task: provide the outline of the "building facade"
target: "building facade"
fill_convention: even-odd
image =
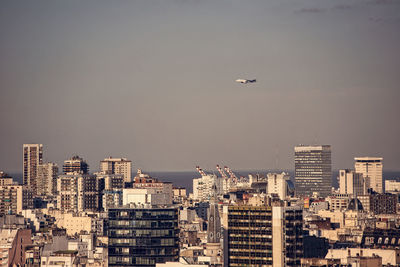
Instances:
[[[365,195],[367,192],[367,186],[364,181],[363,175],[352,170],[344,169],[346,170],[340,170],[339,173],[339,186],[340,194],[348,194],[352,196]]]
[[[197,178],[193,179],[193,198],[200,201],[209,201],[213,193],[213,186],[216,185],[218,195],[223,194],[223,181],[225,180],[213,174],[208,174],[210,175],[205,175],[200,178]]]
[[[296,195],[301,196],[310,196],[315,193],[322,197],[327,197],[331,192],[332,182],[331,145],[307,146],[295,146],[295,183]]]
[[[386,180],[385,183],[385,192],[391,192],[396,193],[400,192],[400,182],[399,182],[395,180]]]
[[[383,158],[377,157],[355,157],[355,171],[358,173],[362,173],[365,180],[367,184],[368,188],[372,188],[375,192],[380,193],[384,192],[382,176],[383,168]]]
[[[23,186],[21,185],[14,184],[12,178],[0,178],[0,215],[10,213],[14,214],[18,214],[22,211],[23,205]]]
[[[38,167],[37,191],[37,194],[41,196],[47,196],[56,195],[57,191],[58,166],[54,163],[46,163],[44,164],[40,164]]]
[[[278,201],[278,204],[272,206],[232,206],[228,207],[228,251],[227,249],[229,266],[296,266],[300,266],[300,260],[303,254],[302,211],[300,208],[290,207],[283,207],[282,203]]]
[[[267,189],[267,193],[270,195],[274,195],[272,194],[278,195],[281,200],[282,200],[286,199],[287,195],[288,189],[287,181],[291,179],[290,178],[289,175],[283,172],[284,173],[279,174],[275,173],[268,173],[267,176],[267,182],[268,180]]]
[[[35,196],[37,192],[37,182],[38,166],[43,163],[43,144],[24,144],[23,147],[23,184],[31,187]]]
[[[123,175],[124,179],[124,182],[128,182],[127,183],[132,181],[131,177],[132,167],[132,162],[129,160],[125,158],[114,158],[110,157],[105,159],[100,162],[100,168],[101,172],[103,172],[107,174],[118,174]]]
[[[133,207],[131,208],[120,208],[110,209],[108,213],[109,222],[108,231],[108,257],[109,266],[154,266],[158,263],[162,263],[179,260],[179,239],[178,216],[178,209],[172,208],[155,208]]]
[[[98,181],[96,176],[86,174],[74,173],[76,174],[60,175],[57,184],[57,189],[58,193],[57,198],[57,208],[64,212],[72,212],[93,211],[97,211],[99,208],[99,194]]]
[[[66,174],[77,173],[84,174],[88,174],[89,172],[89,165],[83,159],[76,155],[71,158],[67,160],[64,161],[63,169],[63,173]]]

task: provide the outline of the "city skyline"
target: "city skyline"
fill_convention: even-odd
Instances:
[[[334,169],[352,168],[354,156],[384,157],[385,170],[399,170],[398,138],[400,130],[397,117],[400,112],[399,100],[400,38],[400,4],[396,1],[314,1],[309,0],[259,1],[170,1],[115,1],[111,4],[105,1],[65,2],[39,1],[28,3],[4,1],[0,9],[0,32],[6,37],[0,45],[0,120],[4,129],[0,144],[5,152],[0,157],[0,167],[13,174],[22,170],[21,146],[25,143],[40,143],[44,145],[44,160],[60,163],[76,154],[84,158],[96,170],[101,160],[109,156],[129,158],[135,167],[156,171],[192,170],[198,164],[207,169],[218,163],[236,169],[294,169],[293,147],[300,144],[328,144],[332,146],[332,163]],[[258,79],[255,84],[237,84],[235,79]]]

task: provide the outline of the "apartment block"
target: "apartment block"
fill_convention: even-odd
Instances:
[[[100,162],[100,168],[101,172],[103,172],[107,174],[118,174],[123,176],[124,180],[124,182],[128,183],[132,181],[131,177],[132,169],[132,162],[129,160],[125,158],[114,158],[110,157],[105,159]]]
[[[75,174],[61,175],[59,177],[57,185],[58,196],[57,197],[57,207],[63,212],[72,212],[93,211],[97,211],[99,208],[99,190],[97,177],[93,175],[76,173]]]

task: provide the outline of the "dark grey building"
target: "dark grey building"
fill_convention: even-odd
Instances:
[[[295,185],[296,195],[301,196],[311,196],[314,192],[319,194],[319,196],[324,197],[328,196],[331,193],[332,181],[331,145],[323,145],[307,146],[301,145],[295,147]]]
[[[108,252],[109,266],[154,266],[158,263],[161,263],[179,260],[179,239],[178,216],[178,209],[174,208],[117,208],[109,210],[108,215],[109,219],[108,232]]]

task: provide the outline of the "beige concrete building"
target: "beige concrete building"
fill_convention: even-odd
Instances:
[[[110,157],[105,159],[100,162],[100,168],[101,172],[103,172],[107,174],[118,174],[123,175],[124,179],[124,182],[130,182],[132,181],[131,177],[132,167],[132,162],[129,160],[125,158],[114,158]]]
[[[43,144],[24,144],[23,147],[23,184],[31,187],[35,196],[37,193],[37,180],[38,166],[43,163]]]
[[[380,249],[358,248],[347,248],[345,249],[329,249],[327,254],[325,258],[328,259],[340,259],[342,264],[346,264],[348,262],[348,258],[361,257],[372,257],[379,256],[381,259],[381,264],[384,265],[398,266],[400,263],[400,249]],[[378,266],[376,261],[371,261],[371,265],[362,265],[365,266]],[[361,265],[356,265],[359,266]]]
[[[386,180],[385,183],[385,192],[389,192],[387,193],[393,192],[391,193],[396,192],[400,192],[400,182],[399,182],[395,180]]]
[[[18,214],[22,212],[23,206],[23,186],[21,185],[14,184],[12,178],[0,178],[0,214],[6,214],[10,212],[10,211],[14,214]]]
[[[170,205],[172,204],[172,200],[170,194],[160,191],[156,188],[126,188],[122,190],[123,198],[122,205],[127,205],[132,203],[136,204],[140,204],[163,205]]]
[[[77,172],[77,173],[65,175],[60,175],[57,184],[57,189],[58,193],[57,198],[57,208],[64,212],[72,212],[93,211],[97,211],[99,208],[99,202],[98,181],[96,176],[86,174],[82,174]]]
[[[0,266],[8,267],[11,266],[23,266],[25,262],[25,254],[24,252],[27,246],[32,244],[31,233],[31,229],[2,229],[0,232]]]
[[[267,191],[268,195],[272,195],[274,194],[278,195],[281,200],[282,200],[286,199],[288,190],[287,181],[290,180],[290,176],[283,172],[281,174],[273,173],[268,173],[267,176],[268,185],[267,186]]]
[[[379,157],[355,157],[355,169],[356,173],[361,173],[364,178],[368,188],[372,188],[375,192],[382,193],[384,192],[382,176],[383,170],[383,158]]]
[[[223,179],[219,177],[218,177],[214,174],[208,174],[210,175],[205,175],[200,178],[197,178],[193,179],[193,199],[201,201],[205,201],[210,199],[213,192],[212,188],[214,184],[216,185],[217,189],[217,194],[219,195],[223,193]]]
[[[88,216],[76,216],[75,217],[73,213],[66,213],[62,214],[59,214],[59,215],[54,218],[56,218],[56,222],[55,223],[58,227],[66,229],[67,235],[71,236],[76,234],[77,232],[78,234],[82,231],[86,231],[84,232],[90,233],[92,229],[93,218]]]
[[[367,192],[367,186],[364,181],[363,175],[352,170],[344,169],[346,170],[340,170],[339,173],[339,188],[340,194],[347,194],[351,196],[360,195],[365,195]]]
[[[42,196],[46,196],[55,195],[57,192],[57,184],[58,172],[58,168],[57,164],[53,163],[46,163],[38,165],[38,169],[37,190],[37,194]]]

